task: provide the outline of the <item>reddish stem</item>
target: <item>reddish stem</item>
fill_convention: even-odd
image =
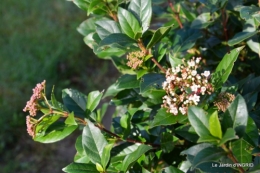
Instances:
[[[228,37],[227,28],[227,24],[228,20],[227,13],[226,14],[225,9],[221,9],[222,17],[223,31],[223,35],[225,36],[225,40],[227,43],[229,38]],[[227,48],[228,54],[230,51],[230,49],[228,45],[227,44]]]
[[[179,12],[176,11],[172,2],[170,1],[172,0],[168,0],[168,3],[170,7],[174,14],[174,16],[179,25],[182,30],[183,26],[183,25],[180,19]]]

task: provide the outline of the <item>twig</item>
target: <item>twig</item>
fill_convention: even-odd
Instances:
[[[221,9],[222,17],[223,31],[224,34],[223,34],[225,37],[225,41],[228,42],[228,36],[227,29],[227,25],[228,19],[227,14],[224,10],[226,9]],[[227,46],[227,51],[230,52],[230,49],[228,45]]]
[[[168,3],[170,7],[174,14],[174,16],[179,25],[182,30],[183,26],[183,25],[180,19],[179,12],[176,11],[172,2],[170,1],[172,0],[168,0]]]
[[[227,148],[225,144],[224,144],[221,146],[223,150],[227,153],[227,155],[234,163],[238,164],[239,162],[238,161],[234,156],[231,150]],[[240,173],[245,173],[245,171],[242,167],[238,167]]]
[[[166,70],[159,64],[155,58],[151,58],[152,61],[156,64],[159,69],[165,73],[166,73]]]

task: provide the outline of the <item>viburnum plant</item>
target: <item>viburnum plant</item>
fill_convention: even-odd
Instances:
[[[94,91],[86,95],[72,89],[63,89],[62,94],[62,103],[56,100],[53,91],[50,97],[45,92],[45,80],[34,88],[32,96],[23,111],[29,111],[27,118],[27,131],[35,141],[45,143],[55,142],[63,139],[77,129],[82,130],[82,134],[77,138],[75,146],[77,151],[74,158],[74,162],[62,169],[64,172],[73,173],[89,172],[94,173],[138,172],[142,173],[157,172],[173,173],[190,172],[259,172],[260,166],[259,132],[260,124],[260,104],[259,100],[260,80],[259,74],[260,58],[259,30],[260,18],[260,2],[236,0],[186,0],[182,1],[162,0],[72,0],[78,7],[87,12],[88,18],[78,27],[78,31],[84,36],[85,43],[93,50],[97,57],[111,60],[122,75],[116,82],[102,92]],[[113,115],[111,128],[107,129],[102,125],[102,119],[105,114],[108,103],[99,104],[103,98],[111,98],[110,104],[116,105],[116,109]]]

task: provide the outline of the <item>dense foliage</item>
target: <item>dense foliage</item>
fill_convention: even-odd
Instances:
[[[45,89],[45,81],[35,87],[31,98],[24,109],[30,113],[27,117],[27,130],[35,141],[46,143],[56,142],[71,134],[77,128],[82,129],[82,134],[78,138],[75,145],[77,152],[72,163],[62,170],[70,173],[91,172],[170,172],[258,172],[260,165],[259,131],[260,125],[260,115],[259,90],[260,86],[259,69],[260,62],[259,27],[260,21],[259,4],[253,1],[217,0],[180,1],[150,0],[108,0],[72,0],[76,5],[87,12],[90,17],[78,27],[78,31],[84,36],[84,41],[94,52],[99,58],[110,59],[122,75],[116,82],[103,92],[94,91],[86,95],[72,89],[63,89],[62,94],[63,103],[56,100],[54,93],[48,98]],[[113,116],[111,129],[105,129],[101,123],[107,107],[107,102],[99,106],[101,99],[112,98],[110,103],[116,105],[116,110]],[[37,117],[38,110],[44,114]]]

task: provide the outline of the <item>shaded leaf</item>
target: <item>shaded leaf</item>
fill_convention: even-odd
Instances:
[[[170,26],[166,27],[161,27],[156,30],[147,46],[146,47],[147,49],[151,48],[168,34],[172,27],[173,26]]]
[[[191,24],[191,28],[198,29],[200,29],[208,27],[208,25],[209,25],[213,22],[209,20],[211,20],[211,16],[210,13],[203,13],[201,14],[194,20],[193,20]]]
[[[138,88],[139,86],[140,81],[138,80],[137,79],[136,75],[132,75],[124,74],[126,75],[122,75],[117,81],[116,84],[116,88],[119,89],[125,89]]]
[[[242,32],[236,33],[236,34],[233,38],[228,41],[228,45],[231,46],[233,46],[240,43],[246,39],[247,39],[257,34],[258,32],[259,31],[255,31],[253,32]]]
[[[152,149],[152,147],[147,145],[139,145],[137,149],[138,150],[136,150],[128,155],[127,155],[123,161],[121,170],[123,171],[127,171],[137,160],[138,159],[144,154],[151,149]]]

